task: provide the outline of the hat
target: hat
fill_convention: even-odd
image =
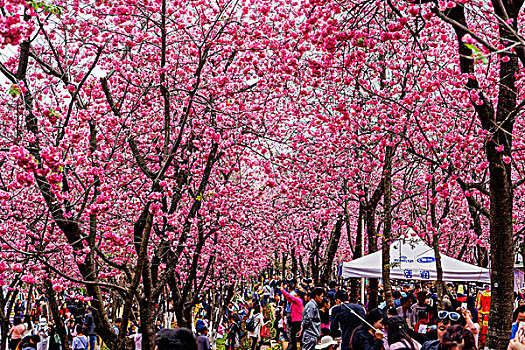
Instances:
[[[321,349],[325,349],[329,347],[330,346],[339,344],[332,338],[332,337],[327,335],[322,337],[320,343],[314,348],[319,350]]]

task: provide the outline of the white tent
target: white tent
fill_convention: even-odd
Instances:
[[[416,236],[412,237],[410,236],[393,241],[390,247],[390,264],[391,268],[390,273],[392,279],[406,280],[437,280],[437,274],[434,251],[420,237]],[[490,273],[488,269],[483,268],[463,262],[445,255],[441,254],[441,259],[444,281],[455,281],[462,282],[475,281],[485,283],[490,283]],[[378,251],[358,259],[348,262],[342,264],[341,274],[343,278],[382,278],[382,251]]]

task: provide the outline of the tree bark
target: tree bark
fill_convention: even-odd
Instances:
[[[385,160],[383,172],[384,194],[384,225],[382,241],[382,275],[384,292],[387,309],[393,308],[394,304],[392,296],[392,290],[390,276],[390,246],[392,238],[391,230],[392,222],[392,207],[391,203],[392,195],[392,181],[391,177],[392,171],[393,146],[386,146],[385,155]]]
[[[326,254],[319,281],[319,285],[323,286],[328,284],[331,278],[332,270],[333,263],[339,246],[340,237],[342,232],[343,219],[341,216],[337,221],[332,231],[328,245],[326,249]]]
[[[67,334],[66,327],[61,316],[59,311],[59,307],[56,298],[56,294],[53,288],[51,281],[48,279],[44,279],[44,290],[55,326],[55,327],[60,338],[61,342],[62,349],[66,350],[70,350]]]

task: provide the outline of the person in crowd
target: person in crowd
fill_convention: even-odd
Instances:
[[[76,330],[76,335],[73,339],[71,347],[72,350],[87,350],[89,345],[89,338],[84,334],[87,333],[87,329],[88,328],[83,325],[79,324],[76,327],[75,332]]]
[[[512,333],[510,339],[514,339],[515,336],[519,326],[520,321],[521,322],[525,322],[525,305],[521,306],[520,306],[514,310],[513,314],[513,318]]]
[[[306,305],[303,313],[302,330],[302,349],[307,350],[313,350],[321,337],[321,320],[319,310],[323,300],[324,290],[319,287],[315,287],[310,294],[310,301]]]
[[[176,329],[163,329],[158,332],[155,336],[155,350],[197,350],[197,343],[195,338],[193,334],[190,329],[184,328],[178,328]]]
[[[331,336],[327,335],[322,337],[319,343],[315,348],[317,350],[333,350],[337,349],[338,343],[338,342],[334,340]]]
[[[33,323],[32,318],[30,315],[25,315],[23,319],[23,324],[25,328],[22,338],[24,338],[28,336],[33,335],[34,331]]]
[[[262,296],[261,305],[264,307],[268,304],[270,300],[271,290],[272,289],[269,284],[269,282],[264,282],[264,284],[262,290]]]
[[[331,303],[334,303],[335,299],[335,295],[337,291],[337,285],[336,281],[330,281],[329,284],[329,289],[327,293],[327,296]]]
[[[295,295],[281,288],[281,292],[285,298],[290,304],[290,323],[287,323],[287,327],[291,328],[290,329],[290,343],[288,347],[289,350],[297,350],[298,334],[300,332],[303,315],[303,300],[301,297],[302,291],[297,291]],[[287,287],[292,288],[293,283]]]
[[[73,339],[76,335],[76,327],[74,317],[72,314],[67,322],[66,328],[68,339],[68,343],[71,344],[72,344]]]
[[[377,308],[370,311],[365,320],[366,320],[368,324],[364,323],[355,329],[351,337],[351,350],[379,350],[383,349],[383,341],[384,335],[383,331],[387,318],[385,314],[379,309]],[[374,327],[372,328],[368,325],[369,324]]]
[[[87,306],[86,311],[87,311],[84,317],[83,322],[87,329],[87,335],[89,338],[89,350],[95,350],[96,339],[95,328],[95,324],[93,319],[92,310],[91,306]]]
[[[330,314],[329,316],[330,306],[330,299],[325,297],[322,301],[319,310],[321,321],[321,330],[325,329],[329,332],[330,320]],[[324,335],[330,335],[329,333]]]
[[[260,297],[259,290],[260,286],[259,284],[255,284],[253,290],[251,298],[252,302],[252,307],[260,303]]]
[[[466,308],[460,308],[458,311],[460,312],[464,320],[465,320],[465,324],[466,328],[470,330],[474,336],[475,342],[475,346],[478,347],[480,328],[481,328],[479,324],[474,322],[470,310]]]
[[[208,329],[205,325],[201,330],[199,335],[197,338],[197,342],[198,350],[211,350],[211,347],[210,342],[208,336]]]
[[[417,303],[411,307],[411,315],[410,322],[412,327],[416,329],[416,325],[421,321],[426,319],[428,323],[428,317],[431,311],[430,306],[426,303],[427,295],[426,291],[418,291],[417,294]]]
[[[392,295],[394,304],[394,307],[397,308],[401,306],[402,305],[401,300],[402,297],[400,291],[396,289],[392,291]]]
[[[18,347],[18,349],[25,350],[37,350],[38,345],[40,341],[40,336],[36,334],[35,335],[31,335],[24,338],[21,342]]]
[[[143,331],[142,326],[138,325],[140,326],[135,328],[135,332],[130,335],[129,337],[134,341],[135,345],[135,350],[141,350],[142,348],[142,335]]]
[[[122,319],[120,318],[116,318],[115,322],[113,326],[113,330],[116,334],[117,336],[119,335],[122,322]],[[158,332],[157,330],[156,333]]]
[[[49,346],[48,350],[60,350],[62,346],[62,341],[58,332],[58,330],[56,326],[53,322],[50,323],[49,332]]]
[[[17,348],[18,344],[22,341],[24,332],[27,328],[22,324],[22,320],[20,318],[16,317],[13,321],[13,326],[10,330],[8,336],[10,340],[9,341],[9,349],[14,350]]]
[[[443,335],[440,344],[439,350],[477,350],[474,339],[474,336],[470,330],[466,328],[461,325],[455,325],[448,328]]]
[[[397,307],[396,310],[397,310],[397,314],[405,320],[406,320],[408,325],[411,325],[410,321],[412,318],[412,308],[411,310],[412,304],[412,299],[408,296],[406,296],[401,298],[400,303],[401,301],[401,306]]]
[[[479,317],[478,310],[476,307],[476,300],[474,296],[468,295],[466,301],[468,311],[469,310],[472,317],[472,321],[475,323],[479,323]]]
[[[164,328],[160,319],[159,318],[156,322],[155,327],[155,333],[156,333],[162,329]]]
[[[441,307],[442,310],[451,311],[453,311],[452,301],[451,303],[450,298],[448,295],[444,295],[442,298]]]
[[[49,339],[49,325],[46,318],[42,317],[39,321],[39,322],[35,330],[36,334],[40,336],[40,341],[37,347],[38,349],[39,350],[47,350],[48,343]]]
[[[228,316],[228,322],[229,326],[226,338],[226,350],[233,350],[240,345],[241,335],[241,330],[239,326],[238,315],[234,313],[230,313]]]
[[[275,341],[279,341],[281,333],[282,334],[286,337],[285,326],[284,305],[284,302],[280,300],[280,298],[279,294],[275,294],[275,297],[274,295],[276,305],[274,315],[274,328],[276,331]]]
[[[264,324],[264,318],[261,311],[261,306],[257,303],[252,310],[249,318],[253,317],[255,321],[255,328],[253,331],[249,331],[247,335],[252,339],[251,350],[260,349],[260,341],[261,329]]]
[[[387,335],[385,345],[385,350],[399,350],[403,349],[418,350],[422,347],[418,342],[411,338],[408,332],[409,330],[405,320],[400,316],[394,316],[387,319]]]
[[[340,305],[335,306],[332,310],[332,317],[330,326],[330,330],[333,337],[341,337],[341,350],[351,350],[351,344],[350,339],[354,330],[361,325],[362,321],[352,313],[352,311],[358,314],[363,320],[366,316],[365,309],[360,305],[356,303],[358,301],[354,298],[348,303],[348,295],[346,291],[342,290],[338,290],[335,297],[336,299],[341,301]]]
[[[420,350],[438,350],[440,345],[440,341],[442,340],[443,336],[449,327],[456,325],[461,325],[463,328],[465,325],[465,320],[461,318],[460,314],[456,312],[451,312],[443,310],[438,313],[438,317],[436,333],[436,339],[425,342]]]
[[[16,304],[14,308],[14,317],[17,317],[22,318],[24,312],[24,308],[21,300],[17,300]]]

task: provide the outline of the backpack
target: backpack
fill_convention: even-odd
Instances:
[[[258,325],[258,321],[256,324],[256,317],[258,314],[249,318],[246,322],[246,330],[249,332],[254,332],[256,329]]]

